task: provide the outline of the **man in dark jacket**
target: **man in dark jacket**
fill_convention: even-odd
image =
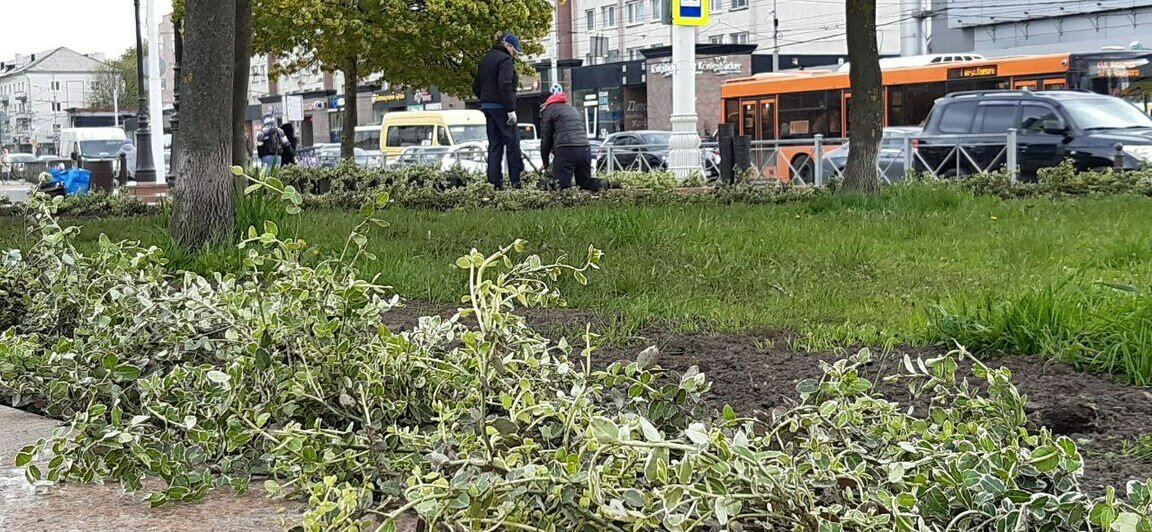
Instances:
[[[571,188],[573,176],[575,176],[576,185],[585,190],[596,192],[600,190],[600,182],[591,177],[591,155],[590,146],[580,113],[568,103],[564,93],[555,93],[544,104],[541,120],[541,153],[545,168],[549,167],[549,156],[553,155],[552,169],[561,189]]]
[[[501,33],[492,49],[488,51],[481,62],[473,84],[473,91],[479,100],[486,119],[489,148],[487,173],[488,181],[498,189],[503,188],[503,176],[502,165],[506,154],[510,180],[513,187],[519,188],[523,167],[516,113],[516,91],[518,83],[514,59],[521,51],[521,42],[515,35]]]

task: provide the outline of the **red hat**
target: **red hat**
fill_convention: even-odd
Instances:
[[[566,96],[563,92],[558,92],[552,95],[545,101],[545,106],[553,104],[566,104],[568,100]]]

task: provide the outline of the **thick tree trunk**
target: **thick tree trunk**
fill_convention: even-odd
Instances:
[[[232,84],[232,164],[236,166],[247,167],[250,155],[245,116],[248,102],[249,78],[252,44],[252,0],[234,0],[236,5],[234,64],[234,76]]]
[[[180,86],[182,90],[180,143],[177,155],[179,172],[175,194],[175,204],[170,223],[170,233],[178,243],[192,249],[199,249],[210,242],[231,240],[234,221],[234,178],[230,172],[232,127],[232,109],[223,102],[229,102],[232,94],[233,62],[220,59],[234,57],[236,0],[186,0],[184,17],[185,51]]]
[[[851,105],[849,116],[849,156],[845,171],[845,185],[847,189],[865,192],[879,191],[880,182],[877,164],[883,124],[882,74],[880,68],[876,32],[876,0],[846,0],[848,57],[850,65]]]
[[[349,58],[346,62],[343,72],[345,77],[344,86],[345,108],[341,139],[341,160],[354,160],[354,140],[358,117],[358,104],[357,91],[359,79],[358,62],[356,58]]]

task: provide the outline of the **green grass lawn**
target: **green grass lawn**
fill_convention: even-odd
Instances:
[[[369,273],[379,273],[405,297],[455,302],[464,290],[465,274],[453,266],[454,259],[474,247],[488,252],[519,237],[530,241],[529,250],[550,258],[564,252],[578,260],[591,244],[604,250],[603,272],[593,276],[587,288],[566,280],[561,286],[572,306],[623,315],[627,327],[655,318],[691,327],[700,325],[725,329],[776,327],[801,331],[814,341],[915,342],[928,338],[927,308],[952,296],[1010,298],[1025,291],[1067,283],[1117,282],[1149,287],[1152,276],[1152,200],[1125,196],[1060,200],[975,198],[950,189],[909,186],[891,188],[878,197],[839,195],[782,205],[626,207],[608,205],[539,211],[501,211],[445,212],[394,210],[383,214],[392,226],[374,231],[371,247],[379,260],[365,266]],[[298,234],[316,249],[333,251],[359,219],[355,213],[311,211],[299,219]],[[156,218],[86,220],[83,241],[93,242],[99,233],[160,244],[164,239]],[[21,245],[17,221],[0,218],[0,248]]]

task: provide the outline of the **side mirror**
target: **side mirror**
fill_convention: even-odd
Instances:
[[[73,151],[70,156],[71,160],[76,161],[78,161],[80,158],[79,152],[75,151]]]
[[[1068,129],[1061,121],[1055,120],[1045,120],[1042,124],[1042,128],[1045,133],[1051,135],[1067,135]]]

